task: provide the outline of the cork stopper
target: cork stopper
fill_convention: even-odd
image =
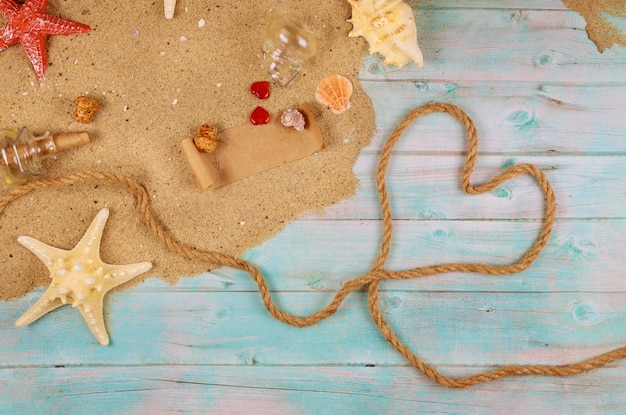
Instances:
[[[64,133],[56,135],[52,137],[55,145],[56,152],[60,152],[86,144],[90,142],[89,136],[87,132],[71,132],[69,133]]]
[[[74,104],[75,104],[76,110],[73,116],[75,120],[81,123],[86,124],[90,123],[94,114],[98,111],[99,107],[100,107],[98,101],[93,98],[85,96],[80,96],[75,99]]]

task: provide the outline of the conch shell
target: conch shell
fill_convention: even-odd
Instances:
[[[353,24],[353,30],[349,33],[350,37],[364,37],[370,45],[369,54],[377,52],[385,57],[383,64],[401,67],[412,61],[419,67],[423,66],[423,55],[417,43],[417,33],[412,8],[401,0],[347,0],[352,7],[352,18],[347,21]]]
[[[325,78],[318,84],[315,95],[317,102],[331,109],[334,114],[340,114],[353,106],[349,101],[353,91],[353,86],[350,80],[338,74],[334,74]]]

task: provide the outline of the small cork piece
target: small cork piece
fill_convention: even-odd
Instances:
[[[94,99],[89,97],[83,96],[78,96],[74,101],[76,108],[74,115],[74,119],[79,122],[85,124],[91,123],[92,118],[95,113],[99,108],[99,103]]]
[[[208,124],[203,124],[200,128],[198,134],[193,140],[194,143],[200,152],[210,153],[216,150],[218,145],[217,138],[217,134],[218,130],[215,126]]]

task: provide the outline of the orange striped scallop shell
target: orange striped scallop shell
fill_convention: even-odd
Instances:
[[[327,77],[318,84],[315,95],[317,102],[329,108],[335,114],[341,114],[352,106],[350,100],[353,90],[353,86],[350,80],[338,74],[334,74]]]

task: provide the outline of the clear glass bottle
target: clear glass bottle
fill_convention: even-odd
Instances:
[[[22,130],[12,129],[0,130],[0,174],[6,183],[10,185],[21,184],[28,180],[29,176],[41,174],[42,160],[53,157],[59,152],[88,143],[90,138],[86,132],[70,133],[55,135],[47,135],[37,138],[33,137],[25,126]]]
[[[263,47],[264,53],[264,66],[270,75],[274,84],[281,88],[286,87],[297,75],[300,72],[303,62],[313,57],[317,54],[319,47],[319,42],[316,36],[310,28],[289,16],[282,15],[276,17],[270,21],[267,30],[267,36]]]

